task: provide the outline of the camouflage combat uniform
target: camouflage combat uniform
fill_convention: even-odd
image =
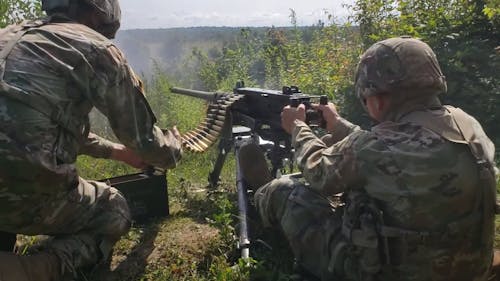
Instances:
[[[435,281],[440,280],[483,281],[487,279],[493,254],[495,185],[494,180],[494,147],[476,120],[459,109],[441,105],[437,97],[433,96],[417,101],[410,100],[397,105],[383,121],[367,132],[341,118],[334,131],[320,140],[304,122],[297,121],[292,137],[296,160],[304,178],[300,180],[289,177],[280,178],[261,187],[255,194],[255,201],[262,220],[266,226],[278,225],[287,238],[299,265],[323,280]],[[342,194],[342,204],[337,204],[336,194]]]
[[[72,22],[63,16],[56,16],[44,21],[28,22],[0,30],[0,227],[0,231],[31,235],[41,234],[52,235],[56,237],[48,247],[64,262],[63,267],[65,272],[72,271],[76,267],[91,265],[109,254],[112,246],[130,227],[130,214],[126,201],[117,190],[103,183],[83,179],[79,177],[75,165],[77,154],[84,154],[108,159],[111,152],[110,143],[94,134],[88,134],[88,113],[95,107],[106,116],[117,138],[125,145],[133,150],[149,164],[163,168],[173,168],[181,154],[180,144],[170,131],[165,134],[154,124],[156,120],[144,96],[141,82],[132,71],[120,50],[102,35],[86,26]],[[2,275],[0,269],[0,280],[15,280]]]

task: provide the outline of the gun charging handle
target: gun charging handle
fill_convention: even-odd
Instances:
[[[319,112],[320,116],[320,126],[321,128],[326,129],[327,123],[323,116],[322,112]],[[326,95],[322,95],[321,97],[320,95],[320,105],[327,105],[328,103],[328,97]]]
[[[306,124],[313,126],[318,126],[322,128],[326,128],[326,121],[323,117],[322,112],[312,109],[311,102],[311,97],[308,96],[304,97],[290,97],[290,106],[295,108],[299,106],[300,104],[304,104],[306,108]],[[319,99],[321,105],[328,105],[328,97],[325,95],[321,95]]]

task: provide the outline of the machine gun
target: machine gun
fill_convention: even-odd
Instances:
[[[281,91],[257,88],[245,88],[243,82],[238,82],[232,93],[207,92],[173,87],[171,92],[206,100],[210,103],[205,120],[195,129],[186,133],[182,136],[183,146],[188,150],[196,152],[203,152],[215,142],[220,136],[219,153],[215,166],[209,177],[209,182],[212,187],[217,185],[226,154],[234,144],[234,139],[232,134],[233,128],[237,128],[236,133],[242,135],[241,127],[248,128],[251,134],[264,140],[268,141],[269,147],[268,156],[272,165],[272,175],[276,176],[279,171],[284,168],[283,159],[292,159],[292,152],[290,136],[281,126],[281,110],[287,105],[294,107],[304,103],[307,109],[306,122],[312,126],[325,126],[322,115],[311,108],[311,104],[316,98],[322,105],[328,102],[327,96],[312,96],[303,94],[297,86],[285,87]]]
[[[196,152],[203,152],[219,138],[219,153],[213,169],[209,175],[209,185],[215,187],[219,180],[220,173],[228,153],[233,147],[236,155],[236,181],[238,194],[239,224],[239,239],[238,246],[241,250],[241,255],[244,259],[249,257],[250,240],[248,233],[247,217],[248,209],[248,189],[242,174],[239,161],[239,149],[245,141],[253,141],[263,147],[272,166],[271,174],[276,178],[284,171],[286,158],[289,162],[289,172],[293,167],[293,153],[290,135],[284,131],[281,125],[281,110],[288,105],[296,107],[302,104],[306,104],[306,122],[312,126],[326,126],[321,114],[311,108],[311,104],[314,99],[318,99],[320,104],[328,104],[327,96],[311,96],[303,94],[297,86],[285,87],[280,91],[256,88],[245,88],[243,82],[238,82],[232,93],[205,92],[174,87],[171,92],[203,99],[209,102],[206,119],[197,128],[184,134],[182,138],[183,146],[188,150]]]

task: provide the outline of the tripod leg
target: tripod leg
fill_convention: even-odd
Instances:
[[[233,145],[232,130],[232,124],[233,126],[232,118],[232,114],[228,111],[221,135],[220,141],[218,146],[219,152],[213,170],[210,172],[208,180],[209,180],[209,186],[213,188],[216,187],[220,179],[220,174],[224,164],[226,158]]]
[[[210,187],[216,187],[220,179],[220,174],[224,164],[226,158],[229,151],[231,150],[232,146],[232,140],[222,139],[221,138],[219,145],[219,152],[213,169],[210,173],[208,178]]]
[[[239,143],[235,143],[236,165],[236,180],[238,196],[238,203],[239,235],[239,240],[238,245],[241,252],[241,257],[246,260],[249,258],[250,242],[248,230],[248,191],[243,175],[241,168],[240,161],[240,147]]]

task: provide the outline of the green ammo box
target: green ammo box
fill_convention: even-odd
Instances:
[[[169,211],[168,192],[166,176],[164,173],[159,174],[147,173],[139,173],[135,174],[120,176],[107,179],[101,181],[108,183],[107,184],[116,188],[123,193],[128,202],[133,219],[135,223],[141,224],[152,218],[161,217],[165,217],[169,215]]]

